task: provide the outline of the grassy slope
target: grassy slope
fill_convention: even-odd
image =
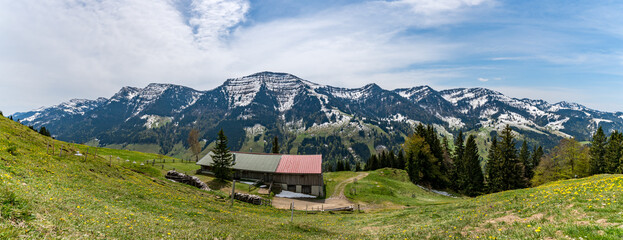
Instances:
[[[306,215],[302,212],[296,212],[293,223],[289,223],[290,212],[240,203],[230,208],[226,202],[215,197],[225,195],[219,192],[207,192],[163,179],[161,170],[127,162],[109,167],[107,158],[87,159],[67,154],[62,158],[46,154],[45,143],[48,139],[16,123],[0,117],[0,198],[2,216],[0,222],[0,239],[21,237],[25,238],[110,239],[141,239],[244,238],[263,239],[268,238],[379,239],[464,238],[492,238],[533,239],[552,238],[617,239],[623,235],[621,214],[623,207],[616,199],[623,193],[623,175],[603,175],[582,179],[557,182],[535,188],[504,192],[442,204],[422,201],[413,204],[399,196],[397,201],[404,201],[414,207],[403,210],[387,210],[361,214],[322,214]],[[125,151],[100,149],[98,153],[104,155],[123,156],[137,162],[158,156]],[[369,180],[392,186],[397,184],[372,173]],[[55,145],[75,150],[84,147],[55,141]],[[14,155],[9,152],[14,146]],[[365,184],[364,179],[357,184]]]
[[[290,238],[327,237],[339,235],[335,230],[318,229],[300,224],[287,224],[288,212],[270,208],[238,203],[231,209],[226,202],[216,198],[220,193],[211,193],[165,180],[158,169],[129,162],[115,163],[110,168],[107,158],[86,159],[71,154],[83,146],[54,141],[57,148],[61,145],[70,150],[62,157],[46,155],[45,144],[49,139],[4,118],[0,118],[0,199],[3,219],[0,223],[0,239],[28,236],[28,238],[74,238],[91,239],[95,238],[148,239],[159,238],[190,239],[204,236],[222,238],[228,237],[241,238],[252,236],[259,238]],[[100,148],[98,154],[118,156],[135,161],[154,158],[158,155]],[[7,150],[13,146],[17,149],[14,156]],[[338,220],[333,218],[327,222]]]
[[[447,203],[457,201],[457,199],[433,193],[426,191],[410,182],[407,173],[403,170],[385,168],[370,172],[368,176],[355,183],[347,184],[345,191],[345,195],[350,199],[354,201],[374,205],[412,206]]]

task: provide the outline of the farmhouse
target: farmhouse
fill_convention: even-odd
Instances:
[[[250,153],[232,152],[234,158],[233,175],[234,179],[244,180],[261,181],[273,187],[280,187],[285,190],[318,196],[324,196],[324,186],[322,170],[321,166],[322,162],[322,155],[293,155]],[[212,152],[210,152],[196,164],[201,165],[200,171],[207,174],[211,174]]]

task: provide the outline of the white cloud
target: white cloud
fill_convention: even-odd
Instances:
[[[244,0],[233,0],[229,1],[225,0],[193,0],[191,4],[192,9],[191,12],[192,16],[189,20],[189,24],[194,30],[197,41],[204,45],[217,44],[221,37],[229,35],[230,28],[235,26],[245,20],[245,15],[249,9],[249,2]]]
[[[366,83],[378,81],[391,82],[390,86],[407,86],[415,81],[434,85],[435,79],[444,79],[456,73],[444,73],[434,70],[404,70],[415,64],[424,64],[450,59],[462,45],[456,41],[404,33],[411,29],[423,29],[464,21],[469,18],[468,11],[491,3],[487,1],[445,1],[440,4],[435,1],[398,1],[390,2],[374,1],[334,8],[308,15],[262,23],[254,23],[240,26],[252,6],[247,0],[192,0],[184,13],[175,4],[181,3],[168,0],[111,0],[103,1],[44,0],[40,1],[4,1],[0,3],[0,73],[0,108],[6,112],[22,111],[75,98],[109,97],[126,85],[142,87],[152,82],[167,82],[190,86],[201,90],[210,89],[221,84],[227,77],[236,77],[264,70],[290,72],[310,80],[338,86],[357,87]]]
[[[488,82],[490,80],[487,78],[478,78],[478,81],[484,82]]]

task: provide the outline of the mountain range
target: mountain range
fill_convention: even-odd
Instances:
[[[124,87],[112,97],[92,100],[76,99],[53,106],[13,114],[13,118],[36,128],[44,126],[59,140],[130,149],[145,149],[163,154],[181,156],[188,155],[186,139],[191,128],[199,130],[206,153],[221,128],[225,130],[232,150],[262,152],[270,150],[273,135],[280,138],[282,152],[299,153],[322,153],[328,162],[341,158],[353,161],[364,159],[382,148],[397,149],[407,135],[413,132],[414,126],[420,123],[433,125],[441,135],[449,137],[459,131],[478,134],[479,145],[486,146],[490,138],[508,123],[516,132],[520,141],[525,140],[533,145],[554,146],[562,138],[572,137],[586,142],[599,125],[606,131],[623,130],[623,112],[605,112],[588,108],[579,104],[566,102],[551,103],[541,100],[512,98],[487,88],[460,88],[438,91],[428,86],[387,90],[371,83],[360,88],[343,88],[317,84],[286,73],[262,72],[244,77],[229,79],[216,89],[201,91],[179,85],[151,83],[144,88]]]

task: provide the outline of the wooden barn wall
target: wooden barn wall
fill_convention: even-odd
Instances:
[[[250,171],[246,171],[234,170],[234,177],[238,179],[253,179],[262,180],[266,182],[274,181],[276,183],[282,183],[290,185],[305,185],[324,186],[322,174],[290,174],[270,173]],[[206,170],[211,169],[208,167],[202,166],[202,169]]]
[[[322,186],[323,184],[322,174],[275,174],[273,177],[274,182],[280,183],[284,183],[290,185],[309,185]]]

